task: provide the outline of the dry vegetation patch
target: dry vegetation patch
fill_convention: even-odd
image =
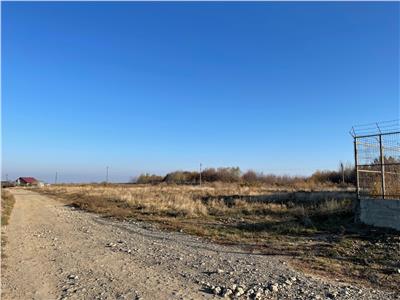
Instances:
[[[204,186],[152,185],[88,185],[52,186],[39,190],[43,193],[60,197],[69,205],[107,216],[119,218],[134,218],[138,220],[157,222],[163,229],[180,230],[205,237],[221,243],[236,244],[262,254],[287,256],[294,266],[307,272],[330,277],[335,276],[349,282],[358,283],[391,289],[397,289],[400,283],[400,235],[395,232],[354,224],[351,199],[331,199],[320,201],[294,201],[289,196],[286,200],[280,197],[278,201],[271,201],[272,190],[268,187],[262,186],[251,187],[232,184],[215,184]]]
[[[8,225],[10,216],[15,202],[14,196],[8,191],[3,188],[1,191],[1,226],[3,226]],[[3,262],[3,260],[6,256],[3,250],[3,246],[4,247],[7,240],[6,236],[3,234],[1,234],[1,256],[2,260],[1,267],[4,268],[6,267]]]
[[[7,225],[9,221],[9,218],[15,202],[15,200],[12,194],[8,191],[4,189],[2,189],[1,192],[1,225]]]

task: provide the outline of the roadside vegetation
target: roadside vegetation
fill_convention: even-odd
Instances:
[[[200,186],[168,184],[102,185],[68,185],[48,186],[38,191],[64,200],[65,204],[109,217],[154,222],[161,228],[171,230],[180,230],[221,243],[239,245],[248,251],[268,255],[281,255],[289,258],[293,266],[306,272],[331,278],[337,278],[343,281],[397,290],[400,283],[400,235],[396,232],[355,224],[352,209],[351,192],[348,198],[343,197],[343,188],[331,187],[330,192],[324,199],[294,199],[292,193],[296,190],[292,187],[285,188],[274,186],[216,182]],[[282,197],[283,191],[288,192],[286,197]]]
[[[6,225],[8,225],[10,216],[15,202],[14,196],[8,191],[3,188],[1,190],[1,225],[2,227]],[[6,267],[3,262],[3,258],[7,257],[6,256],[3,250],[3,248],[7,240],[6,236],[3,234],[1,234],[1,255],[2,261],[1,266],[2,268]]]
[[[4,226],[4,225],[8,225],[10,215],[14,205],[15,201],[15,200],[12,194],[8,191],[2,188],[1,193],[1,225]]]
[[[201,172],[191,171],[175,171],[163,176],[145,173],[132,181],[141,184],[150,184],[171,183],[180,185],[185,184],[192,185],[200,183],[200,176],[202,182],[212,183],[216,182],[223,183],[236,183],[250,185],[264,185],[284,187],[305,188],[313,188],[321,186],[332,186],[340,184],[345,185],[355,185],[355,169],[350,165],[345,165],[342,164],[338,171],[326,170],[323,171],[319,170],[315,172],[310,176],[295,176],[268,174],[258,173],[252,170],[243,173],[238,167],[208,168]]]

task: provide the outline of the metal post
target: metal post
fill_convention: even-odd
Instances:
[[[355,165],[356,193],[356,201],[354,206],[354,210],[355,222],[359,222],[360,220],[360,190],[359,179],[358,160],[357,141],[357,137],[354,137],[354,151]]]
[[[200,166],[199,179],[199,183],[200,187],[202,183],[202,173],[201,175],[202,169],[202,165],[200,162]]]
[[[56,171],[55,176],[55,184],[57,184],[58,177],[58,173]]]
[[[382,198],[385,199],[385,170],[384,155],[382,141],[382,136],[380,133],[379,137],[380,155],[381,173],[381,182]]]
[[[344,168],[344,164],[341,162],[340,164],[342,176],[342,184],[346,183],[345,182]]]
[[[359,201],[360,196],[359,183],[359,178],[358,161],[357,143],[357,139],[355,136],[354,141],[354,151],[355,163],[355,167],[356,185],[356,190],[357,198]]]

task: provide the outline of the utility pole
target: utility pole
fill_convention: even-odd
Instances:
[[[200,163],[200,167],[199,178],[199,183],[201,187],[202,181],[202,173],[201,175],[202,171],[202,163]]]
[[[344,170],[344,166],[342,162],[341,161],[340,165],[342,176],[342,182],[344,185],[345,181]]]
[[[8,181],[8,174],[6,174],[6,181]]]
[[[108,183],[109,177],[109,166],[107,166],[106,169],[106,183]]]
[[[55,175],[55,184],[57,184],[58,176],[58,172],[56,172]]]

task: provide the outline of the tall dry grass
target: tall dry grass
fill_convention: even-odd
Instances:
[[[95,186],[91,185],[71,186],[49,186],[42,189],[43,192],[63,196],[70,199],[79,200],[95,201],[99,199],[111,202],[120,202],[125,203],[128,207],[138,209],[145,213],[157,213],[171,215],[177,215],[192,217],[205,216],[212,212],[217,212],[219,213],[228,209],[227,205],[221,200],[213,200],[207,203],[203,199],[209,197],[218,198],[219,195],[253,195],[262,193],[267,191],[263,189],[257,188],[242,187],[224,184],[220,185],[216,184],[205,187],[169,185],[136,185],[131,187],[127,186]]]
[[[327,209],[327,205],[337,207],[341,205],[337,200],[327,204],[310,202],[309,204],[289,202],[285,203],[262,200],[268,195],[275,193],[270,188],[257,186],[244,186],[232,184],[222,184],[216,183],[211,185],[203,186],[161,185],[71,185],[49,186],[42,188],[42,192],[63,197],[72,201],[76,205],[82,208],[97,212],[108,211],[111,215],[120,214],[127,216],[132,212],[144,214],[156,214],[166,216],[199,217],[206,216],[243,215],[247,216],[254,215],[280,214],[289,213],[293,215],[299,215],[298,211],[322,211]],[[248,199],[260,198],[262,201],[253,201]],[[115,207],[114,211],[109,211],[113,205]]]

